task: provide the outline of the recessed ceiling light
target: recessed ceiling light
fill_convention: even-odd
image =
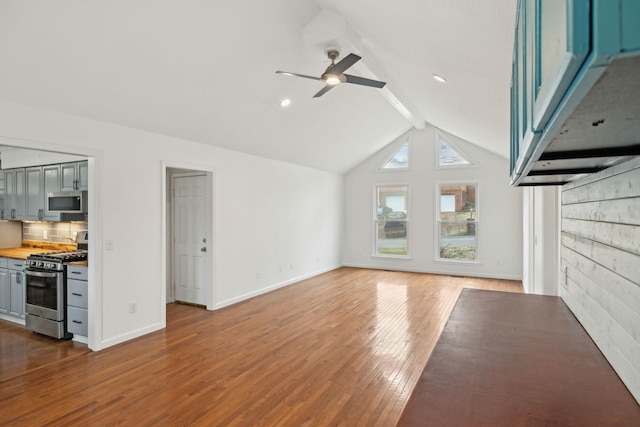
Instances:
[[[435,80],[441,83],[446,83],[447,81],[446,79],[441,76],[437,75],[438,74],[434,74],[432,75]]]
[[[284,98],[286,99],[281,100],[280,105],[282,108],[286,107],[290,105],[291,101],[289,98]]]

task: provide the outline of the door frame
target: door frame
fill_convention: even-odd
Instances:
[[[199,177],[204,177],[205,183],[205,220],[204,229],[206,242],[205,246],[208,248],[212,243],[209,239],[208,226],[210,220],[206,216],[206,207],[209,203],[210,196],[207,190],[207,186],[206,182],[207,178],[206,174],[201,172],[191,171],[193,172],[175,172],[170,174],[170,203],[171,209],[170,214],[172,215],[170,219],[169,242],[171,249],[169,252],[170,262],[168,265],[168,271],[167,302],[176,302],[176,273],[175,269],[177,264],[176,253],[173,243],[175,242],[176,228],[175,218],[173,216],[176,208],[174,201],[176,183],[176,179],[180,178]],[[204,255],[205,263],[205,277],[203,278],[205,285],[208,283],[208,261],[207,250]],[[205,304],[207,301],[206,297],[211,292],[206,286],[204,287],[205,295]]]
[[[0,145],[57,153],[68,154],[86,157],[88,164],[88,214],[90,219],[87,226],[90,237],[88,244],[88,314],[88,321],[89,327],[88,331],[87,344],[90,350],[97,351],[103,349],[103,300],[102,296],[103,258],[104,237],[102,227],[102,174],[103,154],[101,150],[87,147],[71,146],[45,141],[39,141],[28,139],[19,139],[0,136]]]
[[[205,231],[209,249],[205,256],[205,283],[209,284],[205,288],[206,293],[206,306],[207,310],[213,310],[216,304],[217,297],[215,276],[214,272],[215,246],[213,237],[214,223],[214,170],[210,167],[163,160],[162,165],[162,246],[162,258],[166,267],[161,273],[161,282],[165,290],[162,294],[162,325],[166,327],[166,303],[173,302],[172,263],[173,258],[172,229],[172,219],[173,199],[171,195],[171,181],[173,176],[205,175],[205,189],[207,197],[205,208],[206,227]]]

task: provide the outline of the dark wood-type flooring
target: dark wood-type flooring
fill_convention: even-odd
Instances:
[[[417,385],[401,419],[401,426],[604,426],[640,426],[640,407],[604,357],[562,300],[554,297],[464,289]]]
[[[0,359],[4,372],[12,371],[0,384],[0,426],[156,426],[161,425],[174,426],[276,426],[392,426],[396,424],[463,287],[521,292],[521,282],[342,268],[217,311],[211,311],[175,304],[167,305],[167,328],[101,351],[76,354],[78,344],[51,342],[50,354],[41,349],[32,354],[30,344],[24,344],[25,352],[2,351]],[[18,334],[27,342],[42,338]]]

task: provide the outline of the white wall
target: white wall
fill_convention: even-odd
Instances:
[[[339,175],[248,155],[202,144],[114,125],[0,101],[0,144],[87,155],[90,163],[90,186],[96,211],[90,212],[89,229],[91,233],[90,275],[90,305],[95,304],[89,342],[92,348],[99,349],[163,327],[166,271],[161,237],[167,231],[163,219],[163,162],[167,161],[213,172],[214,235],[213,279],[215,306],[222,306],[339,266],[341,258],[341,234],[343,226],[343,178]],[[114,251],[102,250],[106,239],[114,241]],[[129,301],[137,301],[138,312],[129,314]],[[261,279],[256,279],[256,270],[261,270]]]
[[[436,168],[436,129],[428,125],[426,130],[414,131],[410,134],[410,167],[408,171],[378,171],[379,167],[398,145],[397,141],[368,159],[348,173],[345,178],[345,223],[343,264],[364,267],[522,280],[523,229],[522,224],[523,205],[521,188],[514,188],[508,185],[508,160],[452,136],[447,136],[477,167],[441,169]],[[461,180],[477,181],[479,185],[478,248],[479,263],[454,263],[434,260],[436,231],[435,224],[436,182]],[[372,256],[374,249],[373,211],[374,207],[374,185],[388,183],[407,183],[410,187],[409,259],[385,258]]]
[[[558,186],[523,187],[523,285],[525,292],[543,295],[558,295],[559,258],[560,222],[559,196],[560,192]]]
[[[640,156],[635,159],[566,185],[562,189],[562,232],[561,261],[562,269],[560,294],[636,399],[640,403]]]

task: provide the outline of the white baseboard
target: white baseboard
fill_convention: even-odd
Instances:
[[[444,275],[464,277],[473,277],[493,279],[514,280],[521,281],[522,277],[507,275],[475,273],[467,272],[463,271],[459,272],[434,269],[406,268],[400,268],[388,266],[375,266],[351,263],[345,263],[343,267],[349,267],[366,269],[383,270],[397,271],[419,273]]]
[[[226,300],[219,302],[215,305],[214,310],[220,309],[237,303],[284,287],[301,281],[342,267],[342,265],[334,265],[311,273],[293,278],[286,281],[280,282],[256,291],[248,293]]]
[[[162,329],[166,326],[161,323],[154,323],[154,324],[120,335],[107,339],[102,340],[98,349],[95,350],[101,350],[111,346],[119,344],[124,342],[147,334]]]

